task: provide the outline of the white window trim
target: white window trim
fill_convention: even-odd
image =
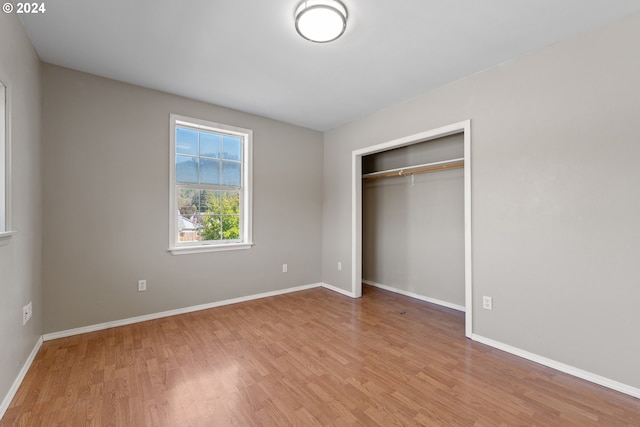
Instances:
[[[8,244],[11,237],[15,232],[11,230],[11,180],[11,175],[10,124],[10,105],[9,90],[0,80],[0,209],[4,209],[4,224],[0,224],[0,246]]]
[[[170,114],[170,129],[169,196],[169,252],[176,255],[210,252],[239,250],[250,249],[254,244],[252,238],[252,183],[253,157],[252,153],[253,141],[253,131],[251,130],[212,122],[174,114]],[[221,131],[243,137],[244,164],[243,171],[243,187],[241,204],[242,210],[241,226],[242,242],[215,243],[210,241],[196,244],[191,243],[180,245],[177,240],[176,192],[175,159],[175,126],[181,124],[204,130]]]

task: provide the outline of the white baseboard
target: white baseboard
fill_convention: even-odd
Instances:
[[[464,312],[466,311],[465,307],[459,305],[436,299],[428,297],[408,291],[366,280],[362,280],[363,283],[372,286],[417,299],[434,304],[459,311]]]
[[[574,376],[605,387],[640,399],[640,389],[631,386],[569,365],[514,347],[473,333],[471,338],[476,341],[506,352]]]
[[[36,343],[30,354],[11,387],[0,405],[0,419],[2,419],[10,404],[18,390],[37,354],[43,342],[43,338],[41,336]]]
[[[352,298],[356,298],[354,294],[352,292],[346,291],[343,289],[323,282],[321,285],[322,287],[341,294]]]
[[[111,328],[121,326],[187,313],[254,300],[269,297],[300,291],[315,288],[322,287],[322,283],[306,285],[290,288],[231,299],[177,309],[113,321],[50,333],[43,335],[44,341],[52,340]]]

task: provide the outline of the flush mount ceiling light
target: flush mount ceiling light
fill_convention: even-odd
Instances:
[[[298,33],[304,38],[313,42],[322,43],[330,42],[340,37],[344,32],[346,28],[347,14],[347,10],[343,3],[337,0],[310,0],[301,2],[296,10],[295,15],[295,26]]]

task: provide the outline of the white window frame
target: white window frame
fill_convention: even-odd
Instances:
[[[253,160],[252,156],[253,136],[252,130],[212,122],[174,114],[170,114],[170,132],[169,193],[170,197],[169,208],[169,252],[175,255],[183,254],[250,249],[254,244],[252,240],[252,178]],[[177,189],[179,185],[176,181],[176,168],[175,164],[176,158],[176,127],[181,125],[198,129],[237,136],[241,137],[243,154],[242,163],[242,184],[240,194],[240,240],[231,242],[208,241],[188,242],[180,242],[178,238],[178,222]]]
[[[14,232],[11,229],[11,219],[10,196],[11,187],[10,182],[10,130],[9,99],[7,87],[0,80],[0,245],[6,245]]]

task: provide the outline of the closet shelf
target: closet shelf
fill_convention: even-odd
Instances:
[[[464,158],[457,158],[448,160],[424,164],[406,167],[404,168],[399,168],[376,172],[361,175],[364,180],[372,179],[377,179],[398,176],[413,175],[413,174],[430,172],[456,168],[464,167]]]

